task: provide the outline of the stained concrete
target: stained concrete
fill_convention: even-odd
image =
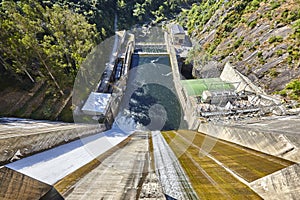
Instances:
[[[163,196],[159,187],[158,181],[154,180],[157,178],[150,176],[147,177],[149,165],[149,148],[148,133],[144,132],[138,132],[140,133],[135,133],[131,136],[131,140],[122,148],[115,151],[112,155],[107,158],[97,167],[89,173],[71,188],[70,193],[65,195],[66,199],[75,200],[82,199],[86,200],[90,199],[92,200],[101,198],[106,199],[134,199],[138,198],[143,199],[149,199]],[[153,180],[149,180],[149,178],[153,177]],[[150,190],[146,189],[150,187]]]
[[[228,141],[265,153],[276,156],[298,163],[300,162],[300,116],[290,116],[286,117],[269,117],[257,119],[252,119],[240,121],[229,121],[226,123],[201,123],[199,127],[198,131],[212,136],[221,139]]]
[[[158,176],[165,194],[170,197],[178,200],[193,199],[198,199],[196,194],[191,185],[188,178],[180,164],[179,161],[159,131],[155,132],[152,132],[153,138],[152,136],[153,144],[153,150],[155,161],[155,167],[157,176]]]
[[[52,148],[61,144],[67,143],[73,140],[100,132],[104,131],[106,129],[105,126],[99,125],[78,124],[43,121],[38,121],[22,119],[15,119],[15,120],[7,118],[7,120],[1,120],[4,118],[0,118],[0,165],[13,161],[14,161],[32,154]]]
[[[201,123],[199,127],[198,131],[222,140],[228,141],[261,152],[292,161],[298,163],[255,181],[250,184],[251,188],[265,199],[299,199],[300,189],[300,169],[299,165],[300,161],[300,122],[300,116],[288,116],[286,117],[268,117],[255,120],[254,119],[250,119],[238,122],[238,121],[224,124],[218,123]]]
[[[251,188],[258,193],[265,199],[271,200],[275,200],[286,199],[295,200],[299,199],[300,189],[300,175],[299,177],[300,165],[296,164],[279,171],[250,183]]]
[[[7,200],[32,200],[37,199],[50,200],[48,199],[55,200],[62,200],[62,197],[52,186],[39,181],[20,173],[6,167],[2,167],[0,170],[0,199]]]

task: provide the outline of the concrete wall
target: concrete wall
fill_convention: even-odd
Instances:
[[[232,83],[238,82],[240,83],[237,88],[236,87],[237,92],[243,91],[243,90],[255,93],[264,94],[264,91],[260,88],[253,84],[252,81],[233,68],[229,63],[226,63],[226,64],[220,76],[220,77],[223,81],[230,82],[234,82]]]
[[[300,135],[296,134],[279,132],[269,132],[265,130],[257,129],[251,129],[248,127],[237,127],[226,125],[221,125],[209,123],[201,123],[199,127],[198,131],[220,139],[224,140],[262,152],[279,157],[298,163],[299,163],[300,161],[300,153],[299,149],[300,145]],[[300,173],[299,175],[300,168],[299,164],[295,164],[291,166],[252,182],[248,185],[264,199],[278,200],[285,199],[299,199],[300,189]],[[209,144],[211,149],[214,144]]]
[[[120,80],[115,83],[115,88],[118,88],[112,91],[112,95],[110,99],[107,108],[108,106],[107,112],[105,117],[106,119],[106,124],[107,128],[111,128],[117,115],[118,115],[120,104],[121,106],[122,99],[126,89],[128,75],[131,65],[130,67],[132,56],[134,52],[135,46],[134,35],[130,35],[130,37],[126,47],[124,60],[123,69],[124,70]]]
[[[88,135],[97,134],[95,133],[103,132],[106,128],[101,125],[74,125],[68,128],[62,127],[58,127],[57,129],[45,132],[40,132],[35,129],[32,130],[32,134],[21,134],[23,129],[20,129],[20,136],[7,137],[0,139],[0,165],[10,162],[13,157],[25,157],[32,154],[49,149],[54,147]]]
[[[33,200],[37,199],[52,200],[63,200],[62,196],[51,186],[20,173],[6,167],[2,167],[0,170],[0,199],[7,200]]]
[[[300,165],[296,164],[291,166],[274,173],[250,183],[250,187],[256,192],[261,195],[264,199],[268,199],[272,200],[279,199],[284,199],[295,200],[299,199],[300,189],[300,175],[299,177]]]
[[[170,38],[167,32],[165,32],[165,39],[167,47],[168,52],[170,57],[170,61],[172,69],[173,79],[177,94],[179,100],[184,113],[185,119],[188,125],[188,129],[193,129],[193,130],[197,129],[199,123],[197,119],[194,107],[191,102],[184,87],[181,84],[180,79],[181,81],[181,76],[179,70],[176,54],[175,48],[171,45],[171,43],[169,39]]]
[[[295,162],[300,163],[300,135],[296,134],[288,134],[277,132],[268,132],[265,130],[256,129],[252,129],[245,127],[238,127],[227,125],[208,123],[201,123],[199,126],[198,131],[217,138],[221,139],[262,152],[279,157]]]

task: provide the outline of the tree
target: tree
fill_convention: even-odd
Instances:
[[[36,79],[41,79],[55,85],[63,96],[63,90],[72,86],[78,69],[81,63],[95,44],[98,36],[95,25],[89,24],[83,15],[74,13],[66,7],[55,5],[51,8],[45,7],[33,0],[26,0],[21,2],[3,1],[0,8],[1,19],[1,32],[0,34],[1,40],[0,44],[1,50],[0,49],[1,60],[6,69],[12,73],[17,77],[21,74],[25,73],[33,81]]]

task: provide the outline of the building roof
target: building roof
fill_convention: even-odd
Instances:
[[[212,92],[213,91],[220,91],[229,90],[229,91],[234,89],[234,85],[230,83],[222,81],[220,78],[208,78],[206,79],[195,79],[185,80],[181,80],[181,83],[186,90],[189,96],[201,96],[203,92],[203,91],[208,90]]]
[[[171,27],[171,34],[175,35],[176,34],[185,34],[185,32],[182,26],[181,26],[177,24],[173,24]]]
[[[96,115],[105,115],[106,113],[108,103],[111,96],[111,94],[105,93],[100,93],[92,92],[89,96],[82,109],[83,112],[87,114]]]

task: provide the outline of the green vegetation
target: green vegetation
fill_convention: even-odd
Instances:
[[[276,78],[279,74],[280,73],[275,70],[277,69],[272,68],[271,70],[270,68],[269,74],[272,78]]]
[[[191,51],[193,55],[188,56],[190,62],[196,57],[207,62],[216,57],[219,61],[228,60],[228,55],[239,55],[233,60],[236,62],[258,49],[262,52],[271,45],[275,46],[281,43],[287,43],[289,49],[282,51],[278,50],[271,57],[289,54],[285,62],[290,67],[295,69],[299,67],[300,51],[300,16],[299,1],[289,6],[290,1],[260,0],[234,0],[230,1],[224,0],[205,0],[201,1],[193,0],[135,0],[99,0],[95,1],[77,0],[3,0],[0,4],[0,79],[2,79],[1,88],[6,89],[7,85],[31,93],[38,84],[46,85],[41,92],[46,93],[26,98],[38,104],[33,106],[29,103],[21,110],[16,109],[13,114],[26,113],[25,117],[50,118],[54,105],[63,112],[64,119],[70,116],[71,103],[65,104],[64,100],[68,99],[79,67],[94,46],[114,34],[115,15],[118,19],[118,30],[128,29],[137,24],[142,24],[150,22],[156,23],[177,17],[177,21],[187,29],[189,33],[199,39],[205,34],[213,33],[210,41],[200,45]],[[237,34],[246,30],[254,33],[258,28],[262,28],[265,24],[269,24],[271,29],[276,29],[277,25],[288,25],[293,28],[293,33],[287,37],[273,36],[267,42],[262,39],[266,31],[261,29],[256,35],[262,38],[249,38],[247,34]],[[264,59],[258,54],[256,62],[260,65],[270,62],[270,57]],[[59,104],[69,106],[63,109],[58,108]],[[228,45],[223,45],[225,41]]]
[[[234,45],[233,45],[236,50],[242,43],[244,39],[244,37],[242,37],[238,39],[234,42]]]
[[[144,23],[145,21],[149,21],[149,18],[150,19],[157,23],[167,19],[171,19],[175,17],[177,15],[176,14],[180,13],[182,8],[189,8],[192,4],[197,2],[197,0],[168,0],[170,1],[160,0],[156,1],[152,0],[142,0],[136,1],[133,5],[131,0],[121,0],[125,3],[123,4],[128,6],[128,10],[129,12],[131,8],[133,11],[133,17],[127,13],[123,13],[122,17],[125,18],[129,17],[128,18],[127,20],[132,21],[133,18],[136,24],[138,22]]]
[[[54,3],[51,7],[45,6],[38,2],[31,0],[25,0],[23,1],[2,1],[0,5],[0,19],[1,29],[0,36],[1,40],[0,47],[0,68],[3,72],[2,76],[9,76],[11,81],[16,81],[18,85],[27,85],[26,88],[31,88],[41,83],[45,83],[46,87],[35,92],[31,103],[23,106],[20,110],[15,113],[18,116],[41,118],[49,119],[53,113],[53,105],[59,97],[63,99],[70,94],[77,71],[80,65],[86,56],[96,44],[98,40],[98,34],[95,25],[89,24],[84,16],[73,12],[65,6],[65,8]],[[39,115],[33,113],[39,109],[44,109]],[[43,103],[43,101],[52,97],[52,100]],[[45,104],[44,108],[41,107]]]
[[[189,10],[183,10],[179,17],[179,23],[182,25],[186,25],[187,28],[189,33],[191,33],[195,30],[200,31],[203,27],[209,20],[215,12],[221,6],[224,1],[222,0],[221,1],[215,0],[207,0],[206,1],[202,1],[202,2],[197,4],[193,4],[192,8]]]
[[[282,36],[271,36],[268,41],[270,43],[272,43],[279,42],[279,43],[283,41],[283,40]]]
[[[263,54],[263,52],[259,51],[257,54],[258,58],[262,58]]]
[[[271,9],[275,9],[279,7],[280,6],[280,2],[277,0],[275,0],[271,2]]]
[[[289,24],[294,21],[298,19],[299,19],[300,15],[300,11],[294,10],[289,10],[287,9],[285,10],[281,13],[280,22],[282,22],[286,24]]]
[[[188,57],[190,61],[197,60],[203,61],[195,67],[204,65],[212,61],[216,61],[223,63],[230,61],[241,71],[248,72],[247,67],[248,64],[260,74],[253,75],[263,79],[261,83],[262,87],[269,88],[270,92],[277,90],[279,86],[272,85],[268,87],[278,76],[278,71],[284,71],[284,69],[278,70],[274,67],[270,73],[260,73],[261,66],[271,64],[276,59],[282,57],[282,62],[279,68],[286,66],[298,71],[299,67],[300,51],[300,6],[299,1],[285,0],[266,0],[262,1],[258,0],[248,0],[244,1],[238,0],[227,1],[223,0],[219,1],[215,0],[205,0],[191,6],[193,8],[183,10],[177,19],[181,24],[187,28],[190,35],[194,37],[195,41],[200,41],[201,48],[196,48],[191,51]],[[271,82],[264,81],[263,76],[270,76],[268,80],[272,78]],[[247,65],[241,61],[247,56]],[[257,56],[253,56],[255,51],[259,51]],[[287,29],[280,29],[285,26]]]
[[[242,52],[238,54],[237,59],[240,61],[243,59],[244,55]]]
[[[257,20],[254,20],[249,23],[248,22],[248,26],[252,29],[257,25]]]
[[[277,51],[275,52],[278,57],[282,56],[283,54],[283,50],[281,49],[277,49],[279,50],[275,50]]]
[[[291,99],[296,100],[300,100],[300,81],[299,79],[295,79],[293,80],[286,85],[285,89],[279,92],[278,93],[283,96],[285,97],[289,97]]]
[[[71,104],[64,101],[69,99],[77,72],[81,64],[93,47],[105,39],[113,35],[115,31],[114,23],[117,16],[118,20],[118,29],[130,29],[133,25],[153,21],[158,22],[167,19],[173,18],[176,14],[180,12],[182,7],[188,8],[196,0],[175,0],[167,1],[139,0],[135,1],[129,0],[113,0],[109,1],[105,0],[92,1],[80,0],[53,0],[49,1],[39,0],[2,0],[0,4],[0,71],[1,71],[0,78],[7,77],[10,82],[16,84],[9,84],[9,86],[20,88],[23,94],[29,93],[37,85],[42,83],[46,85],[39,97],[27,98],[25,105],[18,105],[15,111],[7,114],[17,116],[51,119],[57,118],[56,111],[62,112],[64,120],[70,121],[72,116],[68,113],[71,109]],[[66,104],[68,108],[63,108]],[[31,104],[34,100],[35,104]]]
[[[255,11],[259,8],[260,4],[260,1],[258,0],[254,0],[246,7],[246,11],[248,12],[252,12]]]

